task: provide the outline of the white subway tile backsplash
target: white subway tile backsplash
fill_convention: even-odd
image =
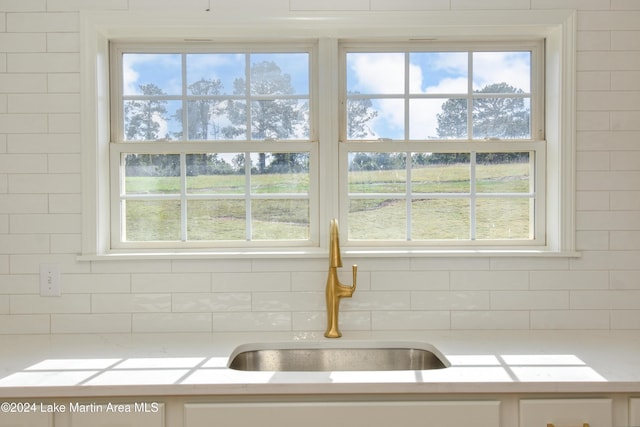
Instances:
[[[133,274],[131,277],[131,291],[137,293],[153,293],[157,292],[170,293],[190,293],[207,292],[211,291],[211,273],[173,273],[169,274],[163,273],[157,274]]]
[[[171,294],[156,294],[146,293],[144,294],[93,294],[91,297],[91,311],[94,313],[135,313],[158,312],[171,312]]]
[[[135,313],[131,315],[132,317],[132,332],[137,333],[179,332],[212,332],[212,315],[209,313]]]
[[[0,74],[0,91],[5,94],[14,93],[41,93],[47,91],[47,76],[44,74],[29,74],[10,73],[6,74]],[[2,42],[0,39],[0,45]]]
[[[50,314],[44,314],[26,315],[20,314],[13,314],[9,315],[0,315],[0,334],[47,334],[51,332],[50,327]]]
[[[59,333],[63,334],[70,333],[130,333],[132,330],[131,314],[53,314],[51,317],[51,333]]]
[[[496,290],[501,289],[508,290],[527,289],[529,286],[529,280],[528,273],[524,271],[453,271],[451,274],[451,289],[456,290]]]
[[[212,313],[213,325],[213,331],[217,332],[264,331],[288,331],[292,330],[292,314],[289,312],[260,312],[258,313],[246,312],[240,313]]]
[[[0,236],[0,253],[7,254],[45,254],[49,252],[50,248],[50,238],[48,234],[34,234],[10,235],[4,234]]]
[[[607,91],[612,89],[612,76],[613,72],[607,71],[582,71],[577,73],[576,79],[578,83],[576,83],[578,91],[582,92],[587,91]],[[618,90],[625,90],[623,89],[615,89]]]
[[[291,273],[285,272],[281,272],[268,273],[213,273],[213,291],[220,291],[235,292],[244,291],[287,291],[291,290]]]
[[[326,303],[324,292],[253,292],[251,298],[251,306],[253,311],[260,312],[271,311],[269,312],[282,311],[312,311],[325,309]],[[342,307],[345,308],[344,301]]]
[[[569,309],[569,291],[531,291],[527,292],[519,291],[491,291],[491,309],[498,310],[540,310]]]
[[[380,311],[372,312],[372,329],[377,330],[385,331],[388,330],[445,330],[451,328],[451,320],[449,311],[425,311],[414,310],[410,311]]]
[[[44,114],[2,114],[0,117],[0,128],[4,132],[13,134],[20,133],[29,133],[29,134],[47,131],[47,116]]]
[[[254,0],[212,0],[211,2],[213,11],[228,11],[232,10],[236,11],[243,10],[267,10],[271,12],[276,11],[288,11],[290,5],[289,0],[263,0],[259,2],[255,2]]]
[[[445,271],[410,271],[406,272],[373,272],[371,275],[371,289],[376,291],[385,290],[438,290],[449,289],[449,273]]]
[[[411,292],[411,310],[487,310],[492,309],[490,293],[485,291],[454,291],[450,292],[440,291],[429,291],[423,292],[419,291]]]
[[[48,93],[80,93],[80,77],[78,73],[49,73],[47,76],[47,81]]]
[[[476,0],[451,0],[451,10],[461,9],[480,10],[485,9],[494,10],[505,9],[509,10],[524,9],[530,9],[530,0],[486,0],[479,2]]]
[[[439,10],[450,10],[450,0],[431,0],[428,2],[421,0],[396,0],[392,1],[384,0],[370,0],[370,4],[371,10],[392,11],[416,11]]]
[[[640,270],[621,270],[617,271],[610,272],[610,289],[618,289],[622,290],[627,289],[640,289]]]
[[[4,52],[45,52],[47,49],[47,44],[46,35],[42,33],[0,33],[0,44]]]
[[[7,71],[14,73],[47,73],[51,72],[55,73],[76,72],[80,72],[80,58],[78,53],[7,53]]]
[[[532,290],[577,290],[582,289],[587,290],[604,289],[608,289],[609,285],[609,274],[605,271],[533,271],[530,277]]]
[[[369,0],[324,0],[321,2],[314,0],[290,0],[290,9],[293,11],[316,11],[323,10],[321,11],[340,10],[369,10]]]
[[[575,330],[605,330],[610,328],[609,312],[604,310],[553,310],[549,311],[531,311],[531,329],[554,330],[564,329]]]
[[[640,71],[612,71],[611,74],[611,89],[618,91],[626,91],[624,90],[636,91],[640,90]]]
[[[455,311],[451,312],[451,329],[458,330],[525,330],[530,328],[529,311],[504,311],[492,310],[490,311]]]
[[[31,194],[0,194],[0,214],[23,214],[46,213],[48,209],[48,196],[44,194],[39,194],[35,195]]]
[[[341,328],[347,337],[349,331],[382,330],[500,329],[640,329],[640,145],[640,18],[640,7],[636,0],[393,0],[187,0],[183,2],[140,0],[4,0],[0,17],[0,143],[0,333],[254,332],[275,331],[320,334],[326,326],[324,289],[327,275],[327,259],[192,259],[77,262],[76,255],[81,250],[82,180],[82,128],[79,10],[183,10],[239,13],[249,9],[302,13],[318,11],[415,11],[529,9],[578,9],[577,54],[577,246],[581,257],[488,257],[344,258],[339,280],[352,284],[350,264],[359,264],[357,292],[341,302]],[[50,298],[39,297],[39,264],[56,263],[62,268],[62,297]]]
[[[80,42],[78,33],[47,33],[47,52],[80,52]]]
[[[172,312],[218,312],[241,311],[251,311],[252,295],[249,293],[177,293],[172,296]]]
[[[79,32],[79,17],[77,12],[70,12],[66,13],[7,13],[7,32],[25,33],[56,32]]]
[[[86,294],[64,294],[64,285],[62,284],[63,295],[56,297],[42,297],[39,295],[10,295],[10,312],[13,314],[38,314],[61,313],[89,313],[91,309],[90,295]],[[64,279],[64,274],[61,279],[63,284]]]

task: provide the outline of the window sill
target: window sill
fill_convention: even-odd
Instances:
[[[323,249],[303,249],[299,250],[231,251],[191,252],[124,252],[101,254],[84,254],[77,257],[78,261],[90,262],[97,261],[152,260],[245,259],[316,259],[328,257],[328,251]],[[575,251],[551,251],[535,249],[514,250],[474,249],[453,249],[449,250],[441,249],[403,249],[399,248],[385,249],[368,249],[349,248],[341,250],[343,258],[450,258],[512,257],[529,258],[580,258],[582,253]]]

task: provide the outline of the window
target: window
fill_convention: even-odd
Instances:
[[[389,45],[349,43],[342,47],[344,125],[341,151],[346,169],[343,190],[344,219],[348,224],[349,242],[354,244],[473,245],[540,245],[545,239],[544,182],[545,143],[543,114],[543,43],[534,41],[507,44],[468,42],[441,44],[432,42]]]
[[[321,12],[308,16],[241,14],[234,11],[206,14],[185,11],[178,27],[173,16],[159,12],[81,12],[83,179],[83,259],[110,259],[133,255],[193,257],[193,252],[218,256],[325,256],[329,218],[339,217],[345,253],[407,256],[438,253],[572,254],[574,246],[575,12],[547,9],[543,11],[401,12],[334,15]],[[267,80],[288,81],[286,87],[267,89]],[[265,82],[263,90],[251,85]]]
[[[254,46],[223,44],[193,47],[188,44],[171,46],[135,44],[114,44],[112,50],[112,138],[111,142],[112,206],[112,227],[111,240],[114,247],[181,247],[251,245],[310,245],[318,222],[312,213],[317,209],[317,183],[310,179],[316,172],[317,145],[314,134],[311,68],[314,52],[313,45],[290,46],[270,45],[258,49]]]

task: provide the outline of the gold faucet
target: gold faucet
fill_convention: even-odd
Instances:
[[[337,338],[342,335],[339,329],[338,322],[339,308],[340,298],[351,297],[356,289],[357,264],[352,266],[353,276],[353,286],[345,286],[339,282],[337,269],[342,266],[340,250],[338,223],[336,219],[333,219],[330,224],[329,270],[326,286],[327,326],[324,336],[330,338]]]

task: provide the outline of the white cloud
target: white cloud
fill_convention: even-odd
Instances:
[[[367,94],[404,94],[404,57],[402,53],[358,53],[353,55],[349,62],[354,81],[350,83],[350,90],[354,90]],[[441,94],[461,94],[466,93],[468,85],[467,77],[453,77],[466,75],[468,69],[467,54],[448,53],[437,56],[432,69],[424,70],[418,64],[410,64],[410,93]],[[504,82],[526,91],[530,91],[530,65],[526,54],[514,54],[510,52],[483,52],[474,54],[474,90],[480,89],[488,84]],[[413,100],[410,118],[411,137],[421,139],[436,136],[437,116],[446,98]],[[381,138],[393,133],[393,129],[403,129],[405,121],[403,101],[383,99],[376,102],[378,117],[371,122],[371,126]],[[437,84],[425,87],[425,72],[435,76],[440,75]]]

